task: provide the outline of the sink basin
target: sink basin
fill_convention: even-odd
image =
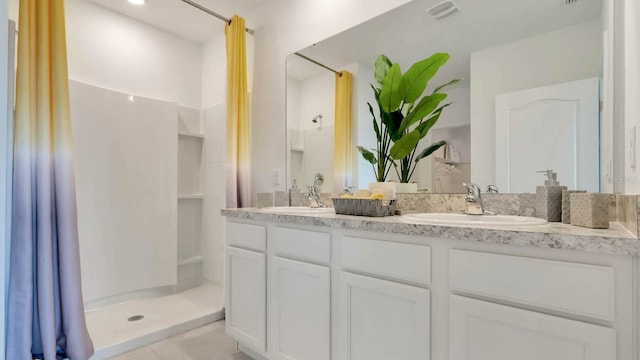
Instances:
[[[279,206],[277,207],[270,207],[262,208],[261,210],[274,213],[297,214],[331,214],[335,213],[334,208],[315,208],[300,206]]]
[[[449,213],[419,213],[415,214],[406,214],[401,216],[401,219],[406,222],[432,225],[455,226],[492,227],[493,226],[538,226],[547,224],[547,220],[532,217],[501,215],[472,215]]]

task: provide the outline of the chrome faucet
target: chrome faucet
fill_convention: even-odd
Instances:
[[[321,195],[320,188],[324,181],[324,176],[320,173],[316,173],[314,179],[314,185],[306,187],[308,192],[303,195],[310,201],[310,207],[315,208],[321,207],[322,208],[327,206],[320,200],[320,193]]]
[[[465,196],[466,206],[467,204],[466,212],[464,209],[462,212],[469,215],[481,215],[485,214],[485,212],[482,201],[480,188],[477,184],[471,183],[463,183],[463,186],[466,186],[468,190],[468,194]]]

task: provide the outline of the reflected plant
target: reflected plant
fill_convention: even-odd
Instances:
[[[358,145],[359,151],[365,160],[372,164],[377,181],[384,182],[391,168],[394,168],[401,182],[406,183],[410,180],[419,161],[430,155],[445,144],[445,140],[436,142],[418,152],[419,141],[424,138],[439,119],[443,110],[452,103],[441,104],[448,96],[440,91],[445,87],[457,83],[461,80],[455,79],[437,87],[428,95],[423,95],[428,83],[449,58],[448,53],[437,53],[413,64],[406,73],[402,74],[399,64],[393,63],[386,55],[380,55],[375,61],[375,78],[380,87],[372,86],[378,109],[378,117],[376,117],[372,104],[368,103],[373,122],[377,143],[376,149],[367,149]]]

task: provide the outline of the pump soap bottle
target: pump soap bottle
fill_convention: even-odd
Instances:
[[[536,186],[536,217],[543,218],[550,222],[560,222],[562,219],[562,191],[567,190],[567,186],[560,186],[557,177],[557,173],[552,170],[547,170],[545,171],[538,171],[538,173],[544,173],[547,178],[544,185],[545,186]]]
[[[297,182],[294,178],[292,186],[289,192],[290,198],[290,206],[300,206],[301,204],[302,198],[302,194],[300,190],[297,186]]]

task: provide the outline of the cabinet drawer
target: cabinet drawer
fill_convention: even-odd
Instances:
[[[587,359],[610,360],[616,359],[616,330],[600,326],[491,303],[452,295],[449,303],[450,316],[449,333],[449,360],[456,360],[530,360],[534,359],[555,360],[583,360]]]
[[[276,255],[287,256],[304,260],[308,260],[316,262],[328,264],[330,261],[330,235],[327,233],[294,229],[279,227],[274,227],[271,231],[270,238],[273,239],[272,243],[275,249]]]
[[[230,222],[226,222],[226,236],[227,244],[233,246],[261,251],[266,251],[266,226]]]
[[[615,317],[614,284],[614,269],[610,267],[558,261],[458,250],[450,250],[449,263],[449,280],[451,289],[538,307],[612,321]]]
[[[341,239],[340,252],[340,263],[343,268],[382,276],[387,278],[401,280],[424,285],[430,284],[431,276],[431,247],[425,246],[393,242],[346,236]]]

